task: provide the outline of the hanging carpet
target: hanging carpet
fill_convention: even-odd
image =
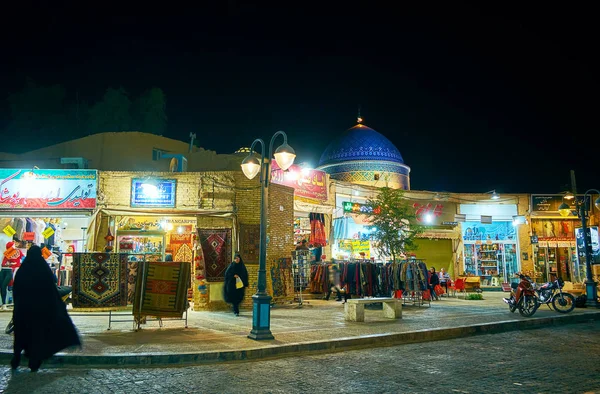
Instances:
[[[172,251],[174,261],[180,261],[192,262],[192,233],[185,233],[183,234],[172,234],[170,238],[170,244]]]
[[[186,262],[139,262],[138,267],[138,276],[133,306],[133,315],[138,316],[177,317],[181,317],[187,308],[187,295],[190,282],[190,263]]]
[[[231,229],[198,229],[199,241],[204,256],[206,272],[206,279],[209,281],[223,281],[225,271],[232,260],[231,251]]]
[[[74,308],[101,308],[122,307],[127,306],[127,254],[105,253],[73,253],[73,262],[72,299]]]

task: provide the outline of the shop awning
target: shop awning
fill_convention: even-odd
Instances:
[[[211,210],[190,210],[160,209],[144,208],[140,209],[132,208],[121,209],[115,208],[102,208],[101,212],[109,216],[135,216],[139,215],[146,216],[169,216],[173,217],[175,216],[179,217],[188,216],[202,216],[225,217],[233,216],[233,211]]]
[[[457,232],[453,230],[445,230],[439,229],[441,230],[430,230],[426,231],[421,234],[418,235],[418,238],[437,239],[459,239],[461,235]]]
[[[0,210],[0,217],[12,217],[45,218],[49,218],[58,217],[62,218],[73,217],[87,217],[91,216],[94,212],[94,210],[26,210],[6,210],[2,209],[4,210]]]
[[[334,206],[330,205],[322,204],[313,204],[298,200],[299,199],[294,199],[294,212],[314,213],[329,214],[333,214]]]

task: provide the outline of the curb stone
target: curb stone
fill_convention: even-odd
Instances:
[[[435,341],[460,338],[478,335],[491,334],[528,329],[536,329],[554,325],[580,323],[600,320],[600,312],[594,313],[555,316],[538,318],[533,317],[525,320],[512,320],[455,327],[386,334],[375,334],[349,338],[341,338],[283,345],[279,346],[265,342],[265,346],[257,349],[199,352],[195,353],[161,354],[152,353],[148,354],[123,353],[111,355],[84,355],[59,353],[44,362],[44,366],[56,368],[65,367],[106,367],[125,366],[138,367],[212,364],[222,362],[230,362],[249,361],[312,354],[321,354],[325,351],[330,352],[339,352],[370,347],[378,347],[393,346],[410,343]],[[11,352],[3,351],[0,355],[0,362],[8,364],[12,356]]]

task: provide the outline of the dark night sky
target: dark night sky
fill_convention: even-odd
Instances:
[[[120,5],[109,9],[87,8],[82,1],[75,7],[39,1],[4,10],[0,64],[0,127],[10,119],[6,96],[22,87],[27,75],[40,84],[64,84],[71,99],[77,90],[81,98],[94,103],[108,86],[123,86],[134,96],[153,85],[162,88],[167,95],[168,137],[187,140],[189,132],[196,132],[202,147],[227,154],[259,137],[267,139],[279,128],[286,131],[300,161],[316,165],[321,153],[333,137],[354,125],[358,103],[366,124],[383,134],[397,146],[412,169],[412,189],[483,192],[494,189],[500,192],[560,192],[569,181],[569,169],[576,169],[579,190],[600,186],[596,174],[598,159],[597,122],[591,122],[599,101],[588,92],[597,90],[596,73],[592,74],[592,54],[597,48],[590,9],[538,8],[471,8],[463,7],[418,9],[377,7],[368,3],[331,3],[293,2],[281,2],[276,5],[243,5],[230,1],[211,9],[207,7],[147,10],[147,5],[125,9]],[[32,137],[31,148],[62,141],[66,136],[16,136],[4,139],[4,150],[11,149],[12,141]]]

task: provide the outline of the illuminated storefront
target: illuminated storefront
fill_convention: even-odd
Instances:
[[[483,286],[500,287],[503,282],[515,281],[514,274],[521,271],[519,238],[518,233],[521,222],[514,220],[518,217],[517,206],[512,204],[460,204],[460,213],[465,216],[465,222],[460,223],[463,243],[463,274],[470,276],[479,276]]]
[[[0,230],[0,243],[3,247],[9,241],[13,240],[18,248],[25,252],[33,244],[46,246],[52,253],[48,260],[52,268],[61,274],[57,275],[62,284],[69,284],[72,267],[72,253],[87,251],[87,232],[97,201],[97,190],[98,174],[96,170],[78,169],[36,169],[0,169]]]
[[[572,210],[576,210],[575,203],[563,199],[564,195],[531,195],[531,224],[534,259],[534,268],[536,279],[542,282],[550,281],[554,275],[566,281],[581,282],[585,281],[585,264],[578,258],[577,245],[577,231],[580,231],[581,221],[575,216],[571,215],[564,217],[560,215],[558,208],[563,202],[569,202]],[[578,196],[580,200],[584,197]]]

